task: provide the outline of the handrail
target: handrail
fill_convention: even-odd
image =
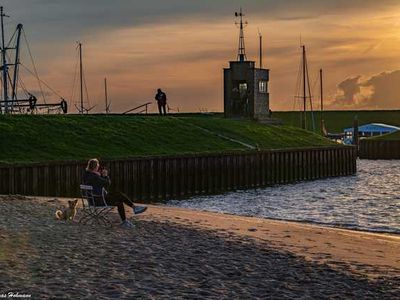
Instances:
[[[139,114],[145,112],[146,112],[147,115],[148,111],[148,107],[151,103],[152,105],[152,102],[148,102],[139,106],[129,110],[123,113],[123,115],[124,115],[139,109],[143,107],[145,107],[145,109],[139,112]]]

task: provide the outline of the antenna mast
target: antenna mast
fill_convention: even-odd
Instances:
[[[240,8],[240,12],[235,12],[235,17],[240,19],[239,23],[237,22],[236,21],[236,25],[239,25],[240,30],[239,39],[239,44],[237,60],[240,62],[243,62],[247,60],[247,58],[245,48],[244,28],[248,23],[247,21],[245,22],[243,22],[243,17],[245,16],[242,11],[242,8]]]

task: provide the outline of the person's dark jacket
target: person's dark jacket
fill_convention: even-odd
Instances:
[[[85,171],[83,178],[83,184],[94,187],[93,188],[93,194],[96,195],[102,195],[102,190],[103,188],[108,189],[106,188],[110,186],[111,182],[110,178],[107,176],[108,177],[103,177],[96,173],[88,171]]]
[[[167,98],[165,93],[163,92],[158,93],[156,94],[155,98],[160,105],[165,105],[167,101]]]

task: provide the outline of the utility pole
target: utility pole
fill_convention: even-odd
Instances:
[[[82,54],[82,45],[80,41],[78,44],[79,49],[80,65],[80,105],[80,113],[82,114],[84,113],[83,96],[83,71]]]
[[[109,110],[108,97],[107,80],[107,78],[104,78],[105,95],[105,100],[106,114],[109,114]]]
[[[4,17],[8,17],[8,16],[4,14],[4,11],[2,6],[0,7],[1,25],[2,50],[3,78],[3,95],[4,99],[3,99],[5,104],[4,107],[4,112],[8,114],[8,68],[6,58],[5,36],[4,31]],[[0,111],[1,113],[1,109],[0,107]]]
[[[303,56],[303,109],[302,128],[305,129],[306,129],[306,102],[307,98],[306,91],[306,52],[305,45],[302,46]]]

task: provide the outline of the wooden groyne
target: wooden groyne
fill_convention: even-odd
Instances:
[[[359,153],[359,157],[362,159],[400,159],[400,140],[381,140],[365,139],[360,140]]]
[[[298,149],[288,150],[256,151],[232,153],[200,155],[150,157],[125,160],[105,161],[101,163],[109,170],[114,189],[122,191],[137,201],[146,202],[154,202],[172,199],[186,198],[194,195],[216,194],[236,190],[262,187],[330,177],[351,175],[356,173],[356,161],[357,155],[354,147],[350,146]],[[79,187],[86,162],[74,162],[20,165],[0,165],[0,194],[13,194],[64,197],[79,197]]]

